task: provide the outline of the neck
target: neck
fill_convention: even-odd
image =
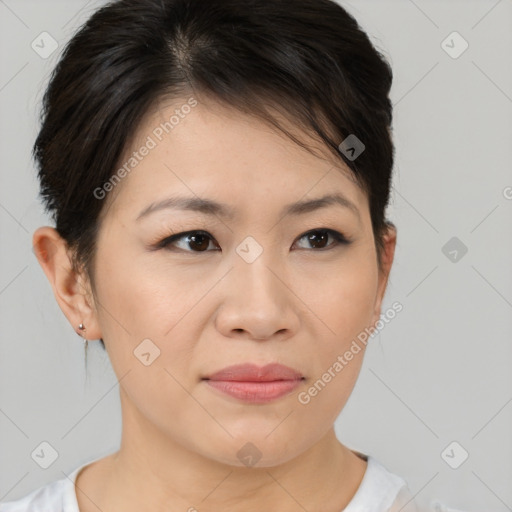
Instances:
[[[366,469],[366,463],[338,441],[333,428],[329,429],[321,439],[298,455],[280,464],[264,467],[233,466],[202,455],[183,444],[171,439],[131,407],[123,407],[123,432],[120,450],[108,457],[101,475],[97,472],[97,484],[90,477],[88,489],[80,487],[94,504],[102,510],[129,512],[143,510],[174,510],[210,512],[253,512],[264,510],[279,510],[283,512],[339,512],[348,504],[358,488]],[[85,512],[89,510],[86,504],[79,509]]]

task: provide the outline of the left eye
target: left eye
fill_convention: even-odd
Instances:
[[[183,239],[189,248],[195,248],[191,251],[185,248],[186,252],[208,252],[207,250],[211,241],[215,241],[209,233],[202,231],[191,231],[173,235],[166,238],[157,244],[157,248],[168,248],[168,250],[174,250],[167,247]],[[302,235],[298,240],[306,239],[309,244],[312,244],[314,249],[323,250],[335,247],[339,245],[347,245],[351,243],[344,235],[336,231],[329,229],[315,229]],[[334,242],[326,246],[326,242],[331,235]]]
[[[327,246],[327,249],[343,244],[347,246],[350,242],[342,234],[336,231],[328,229],[317,229],[304,234],[298,239],[301,240],[302,238],[307,239],[308,243],[313,243],[315,248],[323,249],[326,248],[324,244],[330,235],[333,238],[334,242]]]

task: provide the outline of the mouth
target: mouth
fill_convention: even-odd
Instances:
[[[261,367],[251,364],[246,364],[231,366],[202,379],[206,384],[220,392],[248,403],[266,403],[277,399],[290,393],[301,384],[305,377],[295,369],[276,363],[272,363]]]

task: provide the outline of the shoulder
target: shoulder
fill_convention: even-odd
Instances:
[[[0,512],[79,512],[74,486],[75,478],[80,467],[74,470],[70,475],[43,485],[18,500],[3,502],[0,503]]]
[[[75,483],[79,472],[88,466],[106,457],[102,454],[101,456],[87,459],[73,469],[69,474],[63,473],[64,477],[41,486],[25,496],[15,501],[0,502],[0,512],[79,512],[78,502],[75,490]]]
[[[429,503],[418,502],[410,490],[405,479],[391,471],[374,457],[352,450],[368,462],[366,472],[356,493],[348,505],[342,512],[438,512],[451,510],[456,511],[452,508],[436,499],[431,499]],[[457,511],[465,512],[457,507]]]
[[[63,495],[66,489],[65,480],[57,480],[40,487],[29,494],[18,500],[0,503],[0,512],[41,512],[51,510],[57,512],[63,511]]]
[[[385,466],[372,456],[359,453],[360,456],[367,460],[367,468],[359,487],[356,493],[349,504],[342,512],[358,512],[364,510],[379,512],[394,512],[401,509],[396,507],[397,502],[403,504],[408,498],[407,482],[400,476],[388,470]],[[415,509],[405,509],[400,512],[411,512]]]
[[[381,503],[377,503],[384,510],[389,510],[399,500],[402,506],[409,497],[407,483],[404,478],[392,472],[383,464],[372,456],[368,456],[367,485],[369,490],[376,496],[380,496]]]

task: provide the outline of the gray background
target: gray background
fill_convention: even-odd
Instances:
[[[398,227],[397,250],[383,312],[396,300],[403,304],[403,311],[371,340],[356,388],[335,426],[338,436],[348,446],[373,455],[390,470],[404,477],[419,503],[439,501],[450,506],[444,510],[499,512],[512,510],[512,351],[510,341],[512,317],[512,175],[510,166],[512,149],[512,1],[353,0],[340,2],[352,13],[392,64],[395,77],[391,96],[395,107],[394,135],[397,150],[393,194],[388,216]],[[118,384],[107,357],[96,342],[90,343],[88,369],[85,373],[83,346],[59,308],[31,247],[32,232],[40,225],[50,224],[38,200],[38,188],[30,152],[37,129],[37,116],[43,88],[63,46],[77,28],[102,2],[0,0],[1,39],[0,94],[0,153],[1,157],[0,218],[1,233],[0,264],[1,351],[0,364],[0,501],[16,499],[43,484],[63,476],[82,463],[118,450],[121,430]],[[30,454],[45,440],[57,450],[58,459],[46,470],[35,463]],[[42,59],[30,45],[45,30],[60,44],[50,58]],[[470,45],[457,59],[449,55],[441,43],[456,30]],[[454,236],[469,249],[454,262],[443,246]],[[466,449],[470,457],[455,470],[447,464],[446,447],[455,440],[458,444],[449,454],[453,465]],[[448,39],[453,52],[461,48],[461,41]]]

